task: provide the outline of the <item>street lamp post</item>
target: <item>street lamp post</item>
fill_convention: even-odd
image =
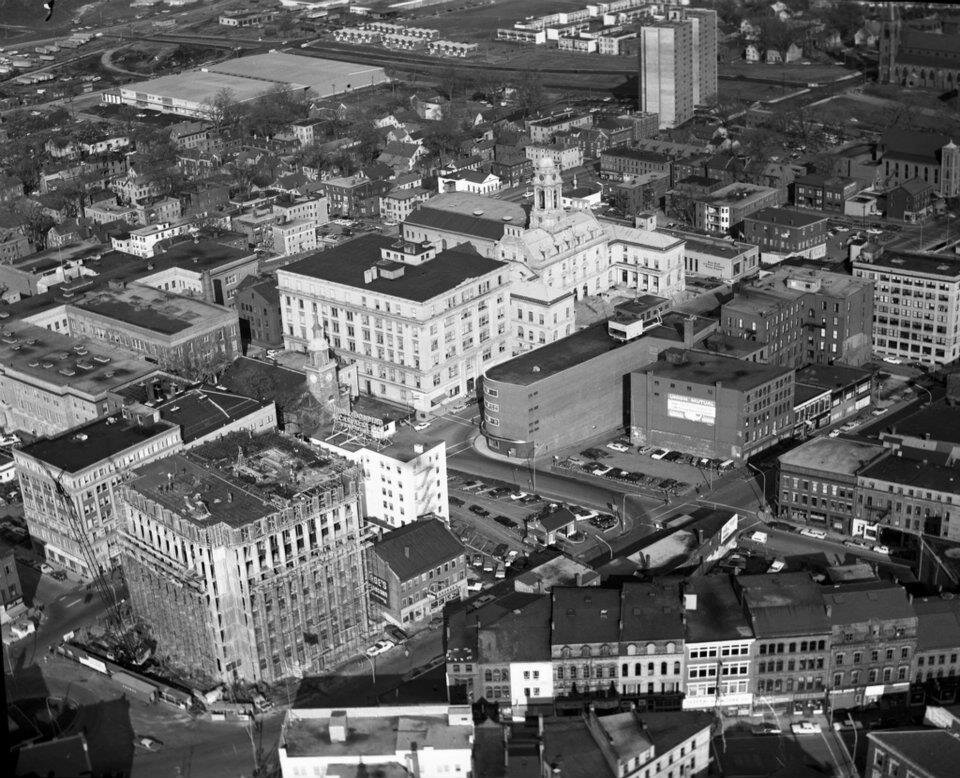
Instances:
[[[760,469],[748,462],[747,463],[747,467],[755,472],[761,476],[762,482],[762,498],[761,503],[767,503],[766,486],[766,478],[765,471]]]
[[[376,684],[376,657],[372,657],[366,654],[361,655],[369,662],[371,670],[372,683],[375,687]]]

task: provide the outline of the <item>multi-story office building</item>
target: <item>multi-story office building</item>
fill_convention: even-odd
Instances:
[[[729,233],[739,230],[748,216],[764,209],[779,205],[781,201],[781,193],[775,188],[740,182],[736,182],[721,188],[700,199],[695,200],[695,225],[697,229],[715,233]]]
[[[948,364],[960,358],[960,260],[947,255],[895,252],[876,250],[862,253],[851,263],[854,277],[872,280],[874,285],[874,350],[878,355],[934,365]]]
[[[172,453],[182,447],[180,427],[160,418],[159,411],[142,406],[119,414],[114,414],[13,450],[24,506],[24,517],[33,538],[40,544],[47,559],[89,580],[96,571],[92,571],[78,535],[83,533],[97,564],[105,570],[115,567],[120,557],[119,534],[124,520],[117,506],[118,481],[131,469]]]
[[[143,362],[128,352],[104,343],[91,343],[89,339],[75,339],[59,332],[21,322],[3,325],[3,337],[0,341],[0,420],[7,431],[21,429],[36,435],[56,435],[68,429],[119,410],[121,404],[117,391],[154,373],[157,366]]]
[[[827,217],[782,207],[768,207],[745,216],[743,220],[743,239],[747,242],[759,246],[763,262],[775,263],[792,256],[803,257],[809,259],[818,259],[826,256]]]
[[[783,267],[763,279],[742,287],[735,297],[721,307],[721,330],[728,334],[753,339],[766,345],[768,361],[774,363],[799,367],[805,364],[832,364],[836,362],[855,366],[869,362],[872,352],[873,286],[868,282],[842,274],[797,267]]]
[[[689,580],[684,590],[686,625],[686,683],[683,709],[722,709],[749,707],[753,700],[754,635],[749,619],[739,602],[733,583],[726,576],[705,576]]]
[[[694,96],[694,24],[689,21],[665,21],[653,25],[641,27],[639,33],[639,105],[641,111],[658,114],[661,129],[677,127],[692,118],[695,101]]]
[[[362,487],[364,514],[394,527],[405,525],[424,515],[435,515],[446,521],[449,517],[448,492],[445,442],[441,439],[429,439],[407,428],[402,429],[387,442],[383,441],[371,445],[364,437],[358,438],[353,430],[338,431],[328,438],[318,442],[320,446],[357,463],[362,468],[364,479]]]
[[[632,373],[630,383],[630,424],[632,442],[637,445],[650,445],[702,456],[740,461],[774,444],[783,436],[792,432],[794,381],[792,368],[754,363],[720,355],[674,348],[666,350],[662,358],[642,371]]]
[[[359,500],[360,473],[356,466],[338,457],[317,455],[316,451],[273,432],[254,437],[239,434],[140,467],[121,493],[126,522],[121,539],[122,561],[134,614],[164,638],[159,650],[171,660],[220,681],[270,682],[307,672],[315,673],[357,654],[369,634],[366,576],[362,551]]]
[[[911,666],[917,639],[917,619],[906,592],[901,586],[887,582],[871,582],[840,584],[824,588],[823,594],[831,627],[832,661],[830,671],[829,691],[831,707],[851,707],[869,704],[884,695],[904,692],[909,687]]]
[[[815,437],[779,457],[777,512],[782,517],[848,535],[864,536],[864,520],[857,521],[864,509],[858,509],[858,474],[866,467],[885,455],[886,450],[878,444],[844,438]],[[875,530],[866,534],[868,540],[876,540]]]
[[[511,356],[507,312],[510,278],[506,264],[461,248],[442,250],[435,245],[370,235],[288,265],[277,272],[286,348],[304,352],[315,324],[321,326],[335,351],[358,363],[361,392],[401,403],[426,414],[451,398],[469,396],[482,370]]]
[[[813,581],[809,574],[801,573],[737,576],[736,586],[740,593],[756,639],[755,658],[754,709],[761,710],[769,706],[790,705],[796,702],[823,700],[830,667],[830,640],[831,630],[820,586]]]
[[[467,566],[463,543],[438,519],[429,516],[386,533],[374,542],[367,552],[367,567],[372,618],[382,618],[395,624],[404,626],[417,625],[439,614],[447,602],[466,598],[467,592]]]
[[[960,482],[956,467],[891,454],[859,470],[857,476],[856,520],[863,532],[875,536],[881,527],[889,527],[912,534],[923,534],[955,540],[960,539]]]

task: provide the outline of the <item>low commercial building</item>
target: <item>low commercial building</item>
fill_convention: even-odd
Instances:
[[[794,380],[792,368],[754,363],[714,354],[674,348],[666,351],[658,361],[641,371],[632,373],[630,379],[630,430],[632,442],[637,445],[650,445],[711,458],[730,459],[741,462],[758,452],[773,445],[792,431]]]
[[[124,521],[118,497],[121,479],[132,469],[179,450],[183,445],[179,426],[161,418],[158,411],[141,405],[119,414],[112,414],[92,422],[13,450],[24,506],[24,516],[31,534],[48,560],[90,581],[96,571],[89,569],[92,561],[105,571],[117,566],[120,556],[120,534]]]
[[[803,385],[812,391],[821,390],[826,391],[829,400],[827,409],[819,415],[811,415],[807,417],[805,434],[810,434],[813,430],[839,422],[860,412],[871,405],[873,399],[874,381],[874,374],[867,370],[839,365],[809,365],[796,372],[795,379],[797,386]]]
[[[858,522],[858,475],[863,469],[884,456],[886,452],[881,445],[845,438],[816,437],[779,456],[777,513],[784,518],[852,536],[860,536],[867,540],[876,540],[875,530],[864,535],[864,522]]]
[[[273,432],[253,437],[241,433],[142,466],[123,486],[121,500],[126,519],[121,541],[122,561],[134,616],[145,621],[156,634],[164,635],[159,651],[173,663],[188,667],[216,681],[272,682],[288,676],[319,672],[359,653],[370,632],[362,550],[359,499],[360,472],[355,465],[332,455],[319,456],[315,450]]]
[[[422,778],[448,778],[452,775],[469,776],[472,772],[472,757],[474,726],[470,707],[441,704],[334,709],[296,708],[287,712],[280,735],[279,759],[282,778],[310,775],[354,775],[367,770],[391,778],[412,775]]]
[[[945,254],[904,253],[876,249],[862,252],[852,261],[852,273],[854,277],[872,281],[874,292],[874,313],[873,346],[879,356],[918,362],[928,365],[950,364],[960,358],[960,260]]]
[[[632,334],[632,338],[623,343],[623,337],[611,337],[608,322],[600,322],[487,370],[483,380],[483,432],[488,445],[495,451],[515,457],[531,457],[557,450],[582,440],[618,430],[627,423],[624,413],[624,376],[656,360],[662,350],[675,346],[694,348],[715,326],[706,319],[669,314],[660,322]]]
[[[952,540],[960,539],[960,476],[955,467],[920,459],[911,459],[891,454],[859,471],[858,480],[857,518],[865,534],[876,534],[880,527],[890,527],[906,533],[946,538]]]
[[[675,235],[684,241],[683,254],[685,275],[712,278],[728,282],[740,281],[756,275],[760,270],[759,251],[757,246],[742,242],[719,239],[703,234],[670,230],[660,230]]]
[[[796,703],[822,703],[829,681],[831,628],[820,586],[814,582],[809,573],[784,573],[737,576],[736,583],[756,638],[756,665],[753,708],[759,713],[776,706],[790,706]]]
[[[440,613],[447,602],[467,598],[467,563],[463,544],[440,519],[424,517],[386,533],[372,544],[366,554],[371,610],[371,616],[406,628],[419,626]]]
[[[829,689],[829,705],[834,708],[867,705],[885,695],[905,692],[909,688],[911,667],[917,639],[917,619],[905,590],[895,583],[870,581],[861,583],[839,584],[824,588],[823,594],[831,627],[832,662]]]
[[[827,226],[827,216],[799,211],[788,208],[771,207],[758,210],[743,219],[743,239],[760,247],[761,261],[773,264],[793,256],[811,259],[821,259],[826,255]]]
[[[917,644],[910,676],[912,681],[919,684],[936,678],[953,677],[960,673],[960,603],[956,598],[933,597],[914,598],[913,607],[917,617]]]

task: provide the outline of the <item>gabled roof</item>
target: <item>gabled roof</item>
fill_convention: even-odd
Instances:
[[[464,550],[463,545],[442,522],[434,518],[424,518],[391,531],[374,543],[373,552],[388,565],[401,581],[405,581],[428,571],[462,554]]]

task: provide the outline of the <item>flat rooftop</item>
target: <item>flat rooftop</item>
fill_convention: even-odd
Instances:
[[[403,274],[396,278],[386,278],[381,275],[368,283],[364,279],[365,272],[382,261],[381,249],[394,247],[396,238],[370,233],[335,247],[307,257],[284,267],[281,272],[306,276],[365,290],[377,294],[385,295],[422,303],[452,290],[467,281],[507,267],[506,263],[483,257],[467,245],[438,252],[434,258],[418,265],[402,264]]]
[[[753,637],[753,633],[729,578],[723,575],[709,575],[690,579],[685,593],[696,595],[696,609],[686,611],[686,642],[690,643],[737,639],[738,638],[748,639]]]
[[[870,261],[860,258],[853,260],[853,266],[866,269],[879,268],[887,269],[893,273],[901,272],[915,274],[919,274],[956,279],[960,276],[960,259],[945,254],[897,252],[885,251]]]
[[[815,437],[790,450],[779,457],[780,466],[802,467],[835,474],[854,475],[865,465],[873,461],[885,451],[884,447],[878,444],[842,438]]]
[[[667,379],[673,379],[694,383],[714,385],[719,383],[724,387],[744,391],[768,382],[786,374],[792,374],[793,369],[788,367],[748,362],[733,358],[710,353],[673,349],[686,354],[686,361],[678,365],[662,358],[642,371]]]
[[[285,84],[295,87],[309,87],[321,98],[389,82],[384,68],[277,51],[266,53],[230,59],[206,67],[208,73],[243,78],[260,84],[267,89],[271,88],[271,82]]]
[[[135,92],[159,97],[188,101],[199,104],[213,104],[218,93],[227,90],[231,93],[234,101],[243,102],[255,99],[265,94],[275,87],[276,81],[246,78],[219,72],[205,72],[198,70],[191,70],[182,73],[169,75],[121,86],[121,92]]]
[[[72,307],[162,335],[169,336],[177,335],[193,328],[213,324],[217,318],[236,316],[230,309],[195,298],[179,295],[142,284],[131,284],[122,289],[105,289],[74,303]]]
[[[943,399],[927,406],[908,416],[897,421],[894,429],[888,433],[892,438],[901,435],[922,438],[928,436],[932,440],[960,444],[960,408],[948,405]]]
[[[57,436],[38,440],[31,444],[21,447],[22,452],[54,468],[69,473],[77,473],[99,462],[108,461],[128,450],[143,445],[175,428],[173,423],[163,420],[148,424],[141,424],[118,413],[97,420],[88,424],[73,428]]]
[[[316,450],[273,431],[252,436],[242,433],[234,433],[191,450],[146,465],[137,469],[129,487],[185,519],[203,526],[221,523],[237,528],[279,511],[288,506],[342,485],[342,476],[354,466],[342,458],[329,454],[319,455]]]
[[[486,376],[491,380],[522,385],[535,383],[578,364],[588,361],[621,346],[609,336],[606,321],[600,321],[570,335],[492,367],[486,371]]]
[[[326,758],[341,756],[354,760],[358,757],[379,757],[412,750],[421,749],[469,749],[474,729],[471,719],[469,724],[450,724],[446,706],[436,705],[414,706],[399,707],[338,709],[294,709],[288,712],[283,725],[281,743],[290,757],[322,756]],[[331,742],[329,735],[330,719],[346,721],[347,736],[344,742]]]
[[[256,400],[239,394],[210,387],[192,389],[156,405],[163,419],[180,426],[184,443],[190,443],[230,424],[246,417],[273,403],[272,400]]]
[[[832,389],[844,388],[854,384],[858,384],[869,380],[873,377],[870,371],[858,368],[840,365],[810,365],[797,371],[796,380],[812,385]]]
[[[956,494],[960,494],[960,469],[927,461],[909,459],[891,454],[864,469],[860,474],[864,478],[868,478],[905,485],[905,486]]]
[[[155,371],[156,367],[125,351],[101,342],[92,342],[87,339],[77,339],[37,326],[21,322],[5,323],[0,330],[0,371],[17,373],[37,382],[68,387],[91,396],[99,396],[143,377]]]

